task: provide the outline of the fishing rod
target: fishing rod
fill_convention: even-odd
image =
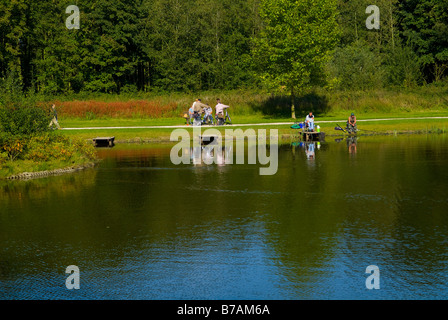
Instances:
[[[335,130],[342,130],[345,134],[346,132],[338,123],[336,128],[335,126]]]
[[[376,131],[369,130],[363,129],[356,129],[359,130],[368,132],[377,133],[379,132]]]

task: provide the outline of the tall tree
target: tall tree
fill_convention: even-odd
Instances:
[[[425,75],[428,80],[439,80],[448,70],[448,2],[437,0],[408,0],[410,1],[399,0],[399,24],[404,40],[412,46],[419,57],[421,63],[424,67]]]
[[[264,23],[264,27],[255,41],[254,57],[258,68],[258,72],[264,82],[272,88],[287,90],[291,97],[291,116],[295,119],[295,95],[304,93],[314,85],[322,83],[324,76],[324,67],[330,56],[330,52],[337,45],[339,32],[337,21],[337,7],[336,0],[261,0],[260,11],[261,17]]]

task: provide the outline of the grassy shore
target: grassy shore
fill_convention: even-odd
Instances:
[[[45,172],[49,175],[54,173],[54,171],[60,171],[63,169],[72,170],[76,168],[90,167],[96,162],[97,156],[93,146],[82,139],[75,137],[69,137],[59,134],[54,133],[52,134],[46,134],[31,136],[19,136],[12,139],[14,146],[21,146],[13,151],[1,153],[0,162],[0,180],[25,173],[29,173],[31,177],[36,172]]]
[[[396,120],[358,122],[359,135],[375,135],[413,133],[444,133],[448,131],[448,119],[423,119],[408,118]],[[90,140],[96,137],[114,136],[117,143],[136,143],[166,141],[170,141],[170,136],[175,128],[162,128],[127,128],[119,129],[115,128],[107,129],[62,130],[62,134],[68,136],[75,136],[83,139]],[[240,128],[244,131],[250,128],[255,130],[262,129],[272,130],[277,128],[280,139],[287,140],[292,138],[297,134],[297,130],[290,128],[292,122],[288,124],[274,125],[268,124],[249,126],[218,126],[204,126],[200,128],[203,132],[210,128],[217,129],[224,135],[226,129],[236,129]],[[345,128],[345,120],[340,121],[336,119],[324,120],[317,119],[316,123],[321,127],[321,131],[326,133],[327,136],[340,136],[342,132],[334,129],[337,124]],[[184,126],[185,130],[193,131],[193,127],[189,126]],[[238,117],[234,117],[234,122],[238,122]],[[438,116],[444,116],[448,117],[448,113]],[[141,123],[138,125],[150,125]]]

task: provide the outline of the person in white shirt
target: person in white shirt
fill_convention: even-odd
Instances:
[[[310,113],[306,116],[305,122],[306,126],[310,131],[314,131],[314,116],[312,112],[308,112]]]
[[[314,143],[310,143],[306,148],[306,153],[307,159],[312,160],[315,158],[315,147]]]
[[[217,117],[219,113],[223,113],[225,108],[226,109],[230,107],[227,105],[222,104],[219,98],[215,101],[217,101],[217,105],[215,107],[215,113]]]

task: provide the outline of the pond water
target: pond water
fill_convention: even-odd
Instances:
[[[113,148],[100,150],[101,164],[96,168],[73,174],[26,181],[0,182],[0,299],[231,299],[444,299],[448,297],[448,138],[442,134],[420,136],[360,137],[356,140],[327,138],[326,142],[310,146],[297,143],[279,145],[277,174],[264,176],[259,174],[259,164],[217,165],[172,164],[169,156],[172,145],[118,145]],[[80,290],[66,289],[66,267],[74,264],[80,269]],[[366,289],[366,268],[372,265],[379,267],[380,289]]]

